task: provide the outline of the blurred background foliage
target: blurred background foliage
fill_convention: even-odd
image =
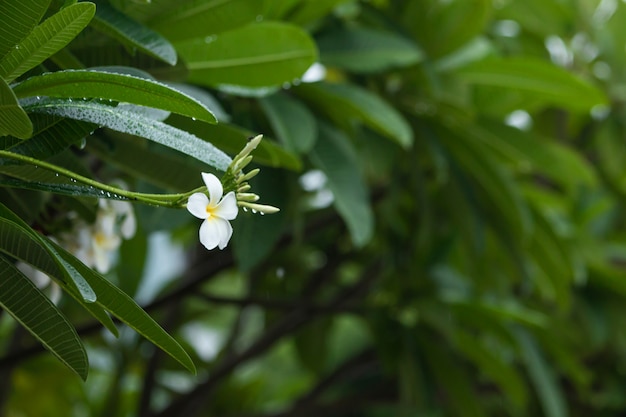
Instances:
[[[196,247],[198,222],[185,211],[136,204],[137,234],[121,244],[117,263],[105,277],[131,296],[183,346],[199,370],[195,376],[137,334],[121,326],[119,339],[105,332],[68,296],[58,304],[77,330],[88,352],[90,373],[85,383],[46,352],[6,314],[0,316],[0,406],[6,416],[412,416],[620,416],[626,411],[626,233],[623,210],[625,198],[626,4],[617,0],[133,0],[96,0],[95,16],[73,41],[20,79],[48,71],[111,66],[132,67],[198,99],[216,115],[217,124],[172,114],[164,122],[209,142],[233,156],[251,135],[263,133],[266,139],[254,155],[262,173],[251,182],[256,192],[282,212],[268,217],[240,212],[229,248],[211,252]],[[146,135],[79,118],[71,123],[88,123],[56,158],[79,163],[88,175],[106,182],[122,177],[130,189],[153,193],[186,191],[200,184],[204,163],[145,139]],[[0,189],[0,200],[30,225],[44,224],[50,212],[89,211],[95,200],[12,187]],[[53,0],[46,16],[72,3]]]

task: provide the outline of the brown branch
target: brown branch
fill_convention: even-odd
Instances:
[[[247,361],[263,353],[285,336],[292,333],[304,325],[316,319],[320,315],[311,311],[305,303],[303,306],[284,315],[282,319],[269,328],[259,339],[241,353],[226,358],[212,369],[208,378],[203,382],[196,386],[193,390],[174,401],[161,412],[154,414],[154,417],[175,417],[180,415],[195,416],[212,393],[218,383],[236,368]],[[332,311],[365,291],[376,277],[380,268],[377,264],[367,269],[362,278],[354,285],[341,291],[328,305],[327,311]],[[320,278],[319,273],[328,273],[325,267],[312,278]]]

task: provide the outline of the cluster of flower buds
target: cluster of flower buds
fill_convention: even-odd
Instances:
[[[239,154],[235,156],[228,168],[222,180],[226,188],[232,188],[236,193],[237,205],[245,211],[251,210],[253,213],[268,214],[276,213],[280,210],[274,206],[259,204],[255,203],[261,198],[257,194],[249,192],[251,188],[248,181],[257,175],[261,170],[257,168],[245,173],[242,171],[253,159],[251,152],[258,146],[262,139],[263,135],[258,135],[249,141]]]

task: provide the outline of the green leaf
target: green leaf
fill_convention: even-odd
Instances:
[[[153,147],[143,139],[131,137],[122,137],[118,134],[108,134],[106,140],[90,141],[87,150],[96,154],[105,161],[138,178],[165,189],[180,192],[188,191],[202,184],[200,173],[205,167],[200,162],[177,155],[172,152],[167,153]],[[166,171],[169,175],[161,175]]]
[[[461,352],[475,363],[477,368],[495,382],[517,408],[520,409],[524,406],[527,400],[528,394],[525,384],[515,367],[503,359],[501,354],[490,349],[482,343],[473,335],[461,330],[456,330],[454,334],[456,349]]]
[[[422,61],[423,55],[419,48],[412,42],[391,32],[386,32],[364,28],[348,28],[326,33],[319,38],[317,42],[320,52],[320,61],[327,66],[333,66],[357,73],[369,73],[385,71],[395,67],[409,66]]]
[[[61,10],[38,26],[14,48],[0,60],[0,75],[9,83],[33,67],[41,63],[61,49],[86,27],[91,20],[95,12],[95,4],[86,2],[82,2],[70,6]]]
[[[211,125],[174,115],[168,119],[168,122],[174,126],[196,135],[212,143],[224,151],[235,155],[245,146],[249,138],[255,137],[258,133],[247,130],[237,126],[224,123],[220,123],[216,125]],[[264,165],[278,168],[280,167],[296,171],[301,170],[301,162],[296,156],[280,147],[266,137],[254,151],[254,162]]]
[[[597,175],[590,163],[580,154],[566,144],[554,142],[534,132],[526,132],[506,125],[499,121],[480,119],[471,125],[465,127],[465,131],[477,140],[481,141],[504,157],[512,161],[520,171],[527,172],[531,170],[545,175],[566,189],[571,193],[575,193],[581,186],[595,186],[598,181]]]
[[[33,129],[32,123],[25,111],[21,108],[13,91],[4,80],[0,78],[0,136],[12,135],[21,139],[27,139],[32,135]]]
[[[493,151],[467,134],[463,124],[448,117],[445,123],[453,130],[449,131],[442,131],[438,137],[448,151],[463,170],[459,177],[462,182],[468,177],[472,179],[476,189],[480,194],[479,204],[496,221],[502,221],[507,225],[501,229],[511,233],[510,239],[514,242],[522,242],[530,235],[533,228],[532,216],[519,188],[515,183],[512,173],[494,156]]]
[[[258,17],[262,17],[264,2],[260,0],[209,0],[200,2],[179,2],[179,6],[150,20],[149,25],[172,41],[178,41],[193,38],[198,38],[221,33],[255,21]]]
[[[484,32],[493,8],[491,1],[487,0],[453,0],[442,2],[438,1],[424,0],[425,1],[406,2],[403,12],[403,21],[405,26],[414,36],[417,42],[425,51],[429,57],[436,58],[446,55],[458,49],[473,39],[478,35]]]
[[[109,128],[115,131],[143,137],[160,144],[166,146],[193,157],[219,170],[225,171],[231,160],[226,154],[211,144],[191,134],[168,125],[133,112],[106,105],[93,101],[50,99],[34,100],[25,106],[29,111],[59,116],[92,123]]]
[[[106,327],[113,335],[118,336],[117,329],[111,319],[101,307],[92,302],[96,297],[91,288],[77,272],[71,267],[72,274],[80,276],[80,280],[74,280],[65,269],[67,263],[59,257],[55,249],[50,246],[49,241],[33,230],[5,206],[0,203],[0,243],[0,251],[31,265],[55,279],[58,284],[80,304]],[[86,302],[86,297],[92,301]]]
[[[317,137],[317,124],[315,119],[311,112],[299,101],[285,94],[279,93],[258,100],[269,120],[276,135],[288,151],[300,153],[302,154],[308,152],[313,146]]]
[[[2,57],[12,48],[28,35],[31,31],[39,22],[48,8],[51,0],[5,0],[0,3],[0,16],[2,16],[2,25],[0,25],[0,57]]]
[[[33,235],[32,229],[22,227],[12,221],[5,218],[0,218],[0,229],[3,233],[2,239],[3,243],[1,250],[16,256],[22,256],[19,258],[28,261],[31,257],[30,251],[38,252],[38,248],[33,248],[33,244],[39,244],[48,254],[44,254],[39,251],[33,262],[41,262],[42,256],[50,257],[57,265],[57,270],[62,273],[53,274],[60,278],[65,277],[65,282],[71,283],[74,290],[79,293],[83,301],[90,303],[96,301],[96,295],[81,275],[71,266],[66,264],[64,260],[59,258],[55,250],[48,245],[42,238]],[[24,247],[19,247],[19,245],[24,245]]]
[[[374,219],[369,200],[368,191],[362,176],[356,155],[348,138],[339,131],[325,124],[320,124],[320,133],[317,142],[310,155],[311,162],[328,177],[328,185],[334,196],[334,205],[348,227],[353,242],[357,247],[361,247],[368,243],[372,237],[374,230]]]
[[[448,403],[454,412],[452,415],[464,417],[480,417],[486,415],[477,399],[466,371],[464,369],[452,355],[440,346],[435,344],[431,338],[422,337],[419,343],[425,354],[427,363],[439,385],[444,391],[450,399]]]
[[[63,98],[97,98],[129,103],[170,111],[211,123],[217,123],[214,114],[197,100],[162,83],[126,74],[107,72],[105,67],[103,70],[71,70],[54,72],[33,77],[16,85],[14,89],[16,95],[20,98],[38,96],[43,96]]]
[[[413,141],[413,133],[411,127],[401,114],[393,107],[377,95],[369,91],[351,84],[338,84],[316,83],[314,84],[304,84],[295,89],[296,93],[307,100],[321,112],[341,126],[345,126],[352,119],[356,119],[384,136],[394,140],[404,147],[409,147]]]
[[[71,370],[85,380],[88,373],[88,362],[86,353],[76,331],[53,303],[39,291],[31,281],[21,273],[3,257],[0,256],[0,306],[4,309],[32,334],[54,355]]]
[[[8,148],[11,152],[28,156],[39,159],[47,159],[66,150],[71,145],[76,144],[96,129],[97,125],[89,123],[47,115],[32,113],[31,116],[34,126],[34,134],[29,140],[20,142]]]
[[[517,328],[514,332],[518,341],[525,364],[531,380],[534,385],[542,406],[544,412],[547,417],[564,417],[568,416],[567,405],[565,398],[556,380],[549,362],[546,361],[531,334],[521,328]]]
[[[176,48],[185,61],[190,73],[188,81],[202,85],[212,86],[233,85],[252,88],[277,86],[287,82],[291,82],[301,76],[317,60],[317,52],[315,44],[308,34],[298,27],[282,23],[261,23],[247,26],[220,34],[215,37],[193,39],[175,44]]]
[[[519,58],[504,58],[484,60],[459,69],[455,72],[461,79],[471,84],[502,88],[523,93],[530,99],[538,100],[546,105],[555,105],[574,111],[588,112],[594,106],[608,103],[607,97],[602,90],[561,68],[540,59],[528,57]]]
[[[177,61],[177,56],[176,51],[169,41],[158,33],[118,11],[106,2],[101,0],[95,0],[97,6],[95,17],[91,25],[103,33],[117,40],[131,50],[138,50],[146,54],[163,61],[171,65],[175,65]]]
[[[327,0],[305,1],[301,0],[298,5],[287,17],[288,20],[296,24],[303,26],[311,24],[315,21],[322,18],[332,12],[333,9],[342,3],[345,3],[349,0]]]
[[[192,373],[196,372],[195,366],[189,356],[175,339],[171,336],[126,294],[112,284],[105,278],[85,265],[58,245],[52,243],[63,259],[79,271],[98,295],[97,303],[157,346],[181,364]]]

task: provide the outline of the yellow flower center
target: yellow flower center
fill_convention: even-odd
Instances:
[[[214,211],[216,207],[212,206],[209,203],[206,207],[207,218],[209,218],[213,216]]]

